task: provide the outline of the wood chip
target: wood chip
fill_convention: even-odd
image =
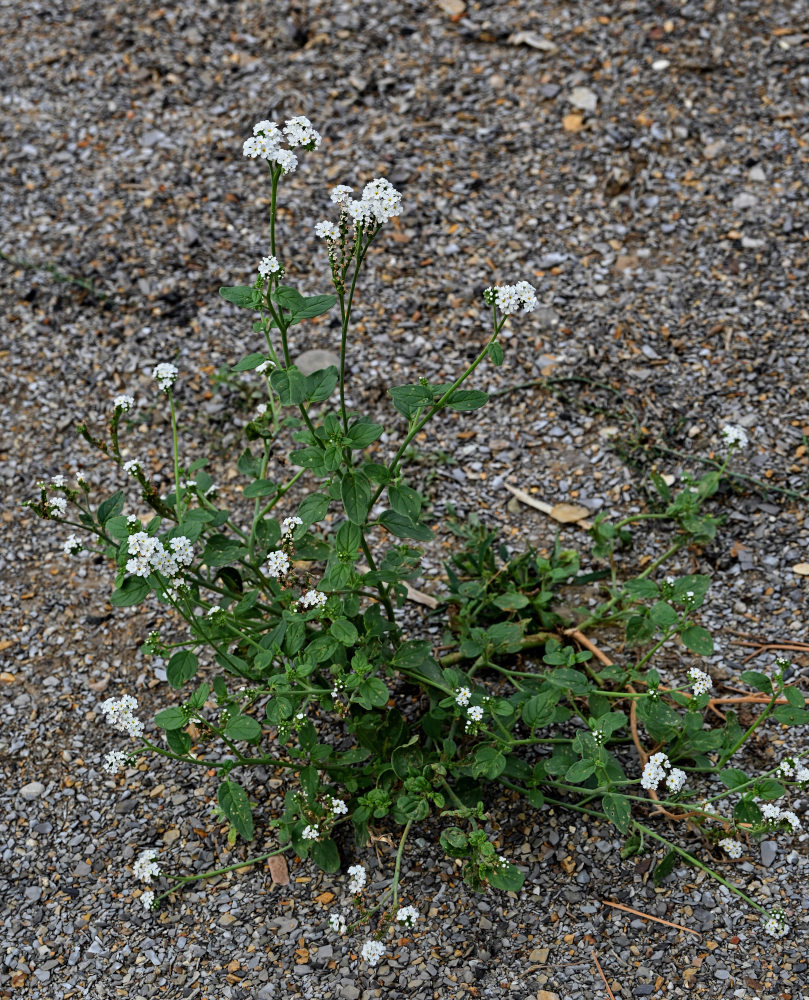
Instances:
[[[549,513],[552,518],[562,523],[576,523],[588,517],[590,512],[586,507],[562,502],[554,505]]]
[[[273,883],[280,885],[286,885],[290,884],[290,880],[287,862],[283,855],[274,855],[268,859],[267,863]]]
[[[430,595],[411,587],[407,582],[405,582],[408,600],[424,605],[432,609],[438,608],[439,603],[435,598]]]
[[[517,500],[548,515],[561,523],[575,523],[586,530],[592,527],[592,522],[588,520],[589,510],[581,506],[564,503],[551,505],[535,498],[524,491],[505,483],[505,487]]]

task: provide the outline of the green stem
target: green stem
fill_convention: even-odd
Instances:
[[[722,768],[733,756],[737,751],[749,738],[760,725],[771,713],[775,706],[777,700],[782,692],[780,690],[776,690],[765,708],[753,723],[747,730],[737,741],[720,759],[716,766],[717,769]]]
[[[178,432],[176,414],[172,389],[168,388],[167,395],[169,396],[172,431],[175,490],[175,511],[178,524],[182,519],[182,507],[180,495],[179,461],[178,438]]]
[[[283,854],[291,849],[291,844],[282,848],[218,869],[190,876],[179,876],[167,875],[166,877],[176,880],[177,884],[165,891],[155,898],[155,905],[164,898],[181,889],[190,882],[214,877],[261,863],[271,857]]]
[[[395,622],[394,610],[388,590],[380,580],[376,585],[381,601],[385,608],[386,614],[390,622]],[[360,528],[361,540],[361,546],[369,565],[371,572],[376,572],[377,568],[363,530]]]

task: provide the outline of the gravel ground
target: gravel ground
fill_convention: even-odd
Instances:
[[[74,420],[103,423],[112,395],[125,390],[141,399],[130,450],[167,481],[167,424],[148,374],[156,360],[178,364],[188,452],[216,441],[212,467],[225,493],[238,485],[227,461],[258,398],[250,379],[210,380],[255,347],[244,318],[214,295],[219,284],[241,284],[266,252],[267,193],[259,167],[239,155],[254,120],[307,114],[326,139],[284,183],[283,246],[288,278],[309,293],[327,291],[324,252],[310,232],[327,210],[327,187],[387,175],[404,193],[407,210],[372,253],[358,309],[351,389],[356,405],[390,416],[383,388],[392,382],[447,379],[471,358],[485,334],[479,293],[493,281],[532,280],[544,306],[511,326],[505,366],[483,371],[477,384],[500,393],[486,409],[444,421],[423,443],[418,468],[439,522],[449,504],[499,525],[511,544],[552,542],[548,519],[511,500],[504,484],[622,514],[644,506],[641,470],[653,462],[676,479],[718,448],[718,427],[728,419],[748,427],[752,443],[733,468],[773,487],[765,498],[744,481],[714,504],[728,519],[715,546],[685,555],[682,567],[718,574],[702,619],[722,647],[709,666],[716,679],[732,677],[749,650],[733,645],[734,630],[777,642],[806,640],[806,579],[791,568],[808,560],[804,494],[809,492],[806,184],[809,136],[809,6],[804,2],[526,2],[185,3],[156,8],[120,2],[0,3],[4,47],[0,268],[7,305],[0,323],[2,542],[0,591],[2,912],[0,997],[387,998],[534,997],[563,1000],[607,996],[594,955],[616,996],[808,998],[809,875],[805,835],[767,843],[729,871],[754,897],[784,904],[794,929],[784,941],[763,940],[759,918],[693,869],[678,869],[657,889],[649,879],[648,859],[621,861],[613,829],[505,799],[490,803],[493,831],[527,875],[521,894],[470,895],[427,826],[406,857],[402,889],[425,915],[412,936],[389,939],[388,957],[373,971],[358,961],[358,942],[333,939],[326,927],[329,909],[348,901],[345,879],[295,863],[290,886],[275,885],[266,871],[224,877],[150,915],[133,898],[132,859],[145,847],[160,847],[161,863],[183,873],[240,860],[210,818],[211,786],[159,762],[112,780],[99,769],[109,742],[96,713],[99,698],[132,690],[148,711],[165,702],[166,688],[138,647],[163,614],[157,605],[110,615],[106,567],[62,558],[63,532],[37,523],[18,508],[40,478],[81,469],[104,494],[119,484],[75,443]],[[753,764],[771,763],[805,736],[797,729],[765,736],[750,749]],[[327,321],[298,327],[295,351],[334,348],[334,327]],[[381,887],[392,873],[391,851],[381,843],[360,853]],[[434,586],[445,551],[441,532],[425,556],[425,590]],[[608,899],[687,927],[688,932],[608,907]],[[651,531],[638,538],[631,559],[646,558],[662,541]],[[269,815],[279,789],[269,774],[256,785]],[[531,382],[570,377],[552,394]],[[582,545],[582,531],[568,527],[562,541]],[[804,677],[809,657],[795,653],[796,675]],[[103,298],[59,276],[93,283]]]

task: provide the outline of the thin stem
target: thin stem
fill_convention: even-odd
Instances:
[[[380,580],[376,585],[380,598],[385,608],[386,614],[390,622],[395,622],[394,610],[390,598],[389,592]],[[360,528],[361,546],[369,565],[371,571],[376,572],[376,565],[364,533]]]
[[[172,429],[175,490],[175,511],[178,524],[182,519],[182,507],[180,497],[179,461],[178,440],[178,432],[176,414],[172,389],[168,388],[167,394],[169,398]]]
[[[235,871],[261,863],[271,857],[283,854],[291,849],[291,844],[273,851],[218,869],[194,875],[184,876],[167,875],[166,877],[176,880],[177,884],[165,891],[155,898],[154,903],[156,904],[162,899],[179,890],[189,883],[195,881],[209,878]]]

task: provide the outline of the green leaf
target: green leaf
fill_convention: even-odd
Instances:
[[[402,538],[411,538],[422,541],[428,541],[433,539],[433,534],[430,528],[424,524],[415,522],[408,518],[391,510],[386,510],[379,516],[379,523],[395,536]]]
[[[217,796],[219,804],[226,816],[244,840],[249,841],[253,839],[254,831],[252,814],[247,794],[243,788],[236,782],[227,779],[220,784]]]
[[[252,286],[228,286],[219,288],[219,294],[222,298],[240,307],[250,309],[254,311],[260,309],[260,296]]]
[[[516,591],[510,591],[504,594],[498,595],[494,598],[492,603],[502,610],[516,610],[526,606],[530,600],[523,594]]]
[[[261,727],[257,720],[249,716],[239,714],[230,718],[224,730],[226,736],[232,740],[242,740],[251,741],[257,739],[261,734]]]
[[[653,599],[658,597],[659,593],[659,588],[655,582],[645,578],[629,579],[624,585],[624,590],[627,595],[635,599]]]
[[[790,706],[797,709],[803,709],[805,704],[805,698],[797,687],[786,687],[783,693]]]
[[[380,678],[372,677],[363,681],[357,689],[358,701],[361,706],[367,710],[374,708],[382,708],[386,706],[390,696],[389,691],[385,683]]]
[[[786,790],[783,784],[776,780],[771,778],[764,778],[757,782],[755,786],[755,791],[758,797],[766,801],[774,801],[786,794]]]
[[[169,730],[181,729],[185,727],[189,718],[188,713],[178,706],[174,706],[163,710],[155,715],[154,719],[155,725],[162,729]]]
[[[743,672],[739,675],[739,679],[750,686],[763,693],[770,695],[774,692],[771,681],[765,674],[755,671],[749,670]]]
[[[652,622],[659,627],[663,628],[667,628],[677,623],[679,616],[675,610],[666,601],[659,601],[652,606],[649,615]]]
[[[321,493],[312,493],[303,500],[298,509],[297,515],[302,518],[305,528],[322,520],[326,515],[330,502],[330,498]]]
[[[201,557],[201,562],[205,565],[211,567],[227,567],[248,554],[247,549],[243,547],[237,542],[222,535],[214,535],[209,537]]]
[[[655,488],[663,500],[667,503],[671,501],[671,493],[668,485],[658,472],[652,471],[650,477]]]
[[[513,864],[509,863],[500,867],[497,872],[493,873],[488,876],[488,881],[491,886],[502,891],[518,892],[523,886],[525,876]]]
[[[331,625],[329,629],[330,634],[341,643],[346,646],[352,646],[357,643],[359,636],[357,629],[348,619],[342,618],[337,618]]]
[[[418,383],[391,387],[388,391],[392,398],[396,410],[408,419],[420,410],[432,403],[433,397],[431,389]]]
[[[290,325],[299,322],[304,319],[311,318],[324,314],[332,308],[337,301],[337,297],[332,294],[321,294],[302,298],[302,304],[294,308],[292,317],[288,320]]]
[[[191,747],[192,742],[190,736],[181,729],[174,729],[166,731],[166,742],[170,749],[176,754],[183,755],[187,754]]]
[[[360,449],[366,447],[378,439],[384,431],[384,427],[371,421],[362,419],[356,421],[349,425],[348,432],[345,442],[353,449]]]
[[[127,518],[123,516],[112,516],[106,523],[106,532],[118,541],[123,541],[129,537],[129,527]]]
[[[231,369],[232,372],[241,372],[255,369],[267,360],[266,356],[262,353],[252,353],[242,359],[235,365]]]
[[[487,351],[490,361],[496,366],[502,365],[504,358],[504,351],[502,347],[499,343],[495,342],[490,345]]]
[[[441,846],[448,856],[454,858],[462,858],[468,856],[470,852],[467,833],[463,830],[457,827],[450,827],[442,830],[439,838]]]
[[[630,801],[626,796],[615,793],[608,793],[602,797],[602,807],[605,813],[610,820],[619,830],[623,834],[627,833],[631,819],[631,805]]]
[[[196,710],[200,710],[204,705],[210,693],[210,685],[207,683],[202,683],[197,687],[188,700],[188,705]]]
[[[585,675],[578,671],[567,668],[557,668],[547,675],[547,681],[551,684],[559,688],[572,691],[573,693],[582,695],[588,693],[590,685]]]
[[[647,615],[633,615],[627,622],[625,631],[627,643],[631,645],[640,645],[645,643],[652,639],[655,633],[655,627]]]
[[[673,851],[669,851],[665,857],[655,866],[653,874],[653,879],[655,887],[659,887],[662,881],[673,871],[678,857],[677,853]]]
[[[281,404],[285,406],[301,404],[306,398],[306,378],[294,365],[287,369],[277,369],[270,375],[270,384],[273,390],[278,394]]]
[[[802,725],[809,722],[809,712],[804,709],[794,707],[791,705],[782,705],[776,707],[773,711],[773,717],[780,723],[784,725]]]
[[[502,773],[506,766],[506,758],[498,748],[489,746],[481,746],[476,750],[473,772],[474,776],[483,776],[491,779],[495,779]]]
[[[455,391],[449,399],[444,405],[456,411],[471,411],[480,408],[488,402],[489,394],[481,390],[461,389]]]
[[[125,495],[123,491],[118,491],[102,502],[99,506],[97,512],[98,521],[102,526],[111,518],[120,514],[123,508],[125,500]]]
[[[403,780],[412,774],[419,773],[423,765],[423,755],[418,743],[419,737],[414,735],[408,743],[395,749],[391,756],[391,764],[396,775]]]
[[[413,521],[417,521],[421,511],[423,500],[422,495],[407,485],[401,484],[388,486],[388,496],[391,506],[395,512]]]
[[[690,650],[700,656],[709,656],[713,654],[714,650],[714,645],[710,634],[706,629],[699,626],[690,626],[680,631],[680,636],[685,646]]]
[[[254,456],[247,446],[237,459],[237,469],[241,474],[255,479],[259,477],[261,464],[260,460]]]
[[[277,303],[284,309],[293,313],[302,309],[305,301],[303,297],[297,290],[290,286],[281,285],[271,293],[270,298]]]
[[[572,765],[565,774],[565,780],[574,783],[581,783],[592,775],[595,769],[595,763],[591,760],[579,760]]]
[[[325,369],[314,372],[306,376],[305,397],[308,402],[315,403],[325,401],[332,393],[337,385],[339,378],[339,372],[335,366],[330,366]]]
[[[329,873],[335,873],[339,871],[340,865],[340,860],[337,846],[333,840],[329,839],[315,842],[310,850],[311,858],[320,869]]]
[[[169,684],[175,688],[180,688],[195,675],[198,667],[198,658],[193,652],[186,650],[176,652],[170,659],[166,668],[166,674]]]
[[[115,607],[127,607],[141,603],[152,589],[147,579],[139,576],[130,576],[124,582],[121,587],[113,591],[109,599],[111,605]]]
[[[522,718],[526,725],[531,729],[543,728],[553,721],[555,708],[560,694],[559,690],[546,690],[529,698],[522,706]]]
[[[718,776],[722,782],[728,789],[732,790],[745,784],[749,781],[748,776],[742,770],[735,768],[728,768],[721,771]]]
[[[267,479],[257,479],[243,488],[243,496],[249,499],[262,497],[274,494],[278,491],[278,485],[271,480]]]
[[[371,497],[371,484],[362,472],[346,471],[340,483],[341,498],[347,516],[352,523],[362,525],[367,518]]]

